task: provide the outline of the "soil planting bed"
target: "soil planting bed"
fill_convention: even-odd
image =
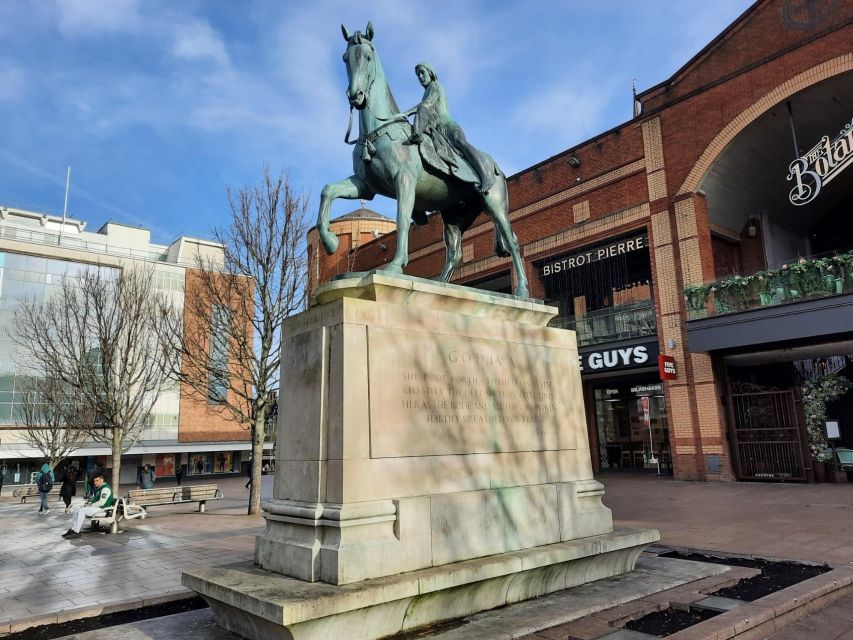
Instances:
[[[201,597],[193,597],[156,605],[108,614],[102,616],[71,621],[63,623],[39,626],[2,636],[2,640],[48,640],[99,629],[200,609],[208,607],[206,603]]]
[[[775,592],[824,573],[832,569],[825,565],[812,565],[783,561],[777,562],[751,558],[723,557],[692,553],[669,552],[661,555],[665,557],[701,562],[760,569],[761,573],[755,577],[742,580],[736,585],[716,591],[714,595],[746,601],[753,601]],[[717,613],[709,611],[693,609],[686,611],[670,609],[653,613],[627,623],[624,628],[659,637],[665,637],[714,617]]]
[[[627,629],[659,637],[665,637],[669,635],[688,628],[711,618],[718,614],[714,612],[699,610],[684,611],[673,609],[669,609],[649,614],[639,619],[628,622],[624,627]]]
[[[736,585],[716,591],[713,595],[749,601],[753,601],[780,590],[827,572],[832,569],[825,565],[812,565],[781,561],[777,562],[758,559],[729,557],[729,558],[712,556],[701,554],[685,554],[673,552],[663,556],[673,558],[734,566],[754,568],[761,570],[761,574],[752,578],[742,580]]]

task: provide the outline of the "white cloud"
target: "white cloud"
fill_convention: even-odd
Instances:
[[[86,36],[108,34],[134,30],[140,26],[140,17],[138,12],[139,0],[55,0],[55,6],[59,14],[59,28],[67,36]]]
[[[23,69],[13,65],[0,62],[0,102],[10,102],[23,99],[27,88],[26,76]]]
[[[192,61],[212,60],[224,67],[229,65],[229,57],[224,43],[220,36],[207,22],[199,20],[193,20],[176,27],[171,52],[176,58]]]
[[[513,109],[512,119],[515,126],[540,140],[549,140],[564,148],[571,146],[602,130],[602,115],[615,95],[615,87],[604,82],[595,83],[569,82],[551,82],[546,86],[532,89]]]

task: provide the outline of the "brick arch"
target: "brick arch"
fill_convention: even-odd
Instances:
[[[763,96],[752,105],[738,115],[722,129],[704,151],[692,169],[679,190],[677,196],[696,191],[702,179],[716,159],[736,136],[752,122],[783,100],[806,88],[824,80],[853,70],[853,52],[827,61],[809,69],[788,80]]]

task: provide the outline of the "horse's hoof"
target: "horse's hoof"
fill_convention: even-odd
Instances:
[[[339,240],[336,235],[329,231],[320,231],[319,234],[324,248],[328,255],[334,254],[337,250],[339,245]]]
[[[403,267],[399,265],[392,263],[388,263],[382,270],[384,273],[392,275],[403,274]]]
[[[528,299],[530,298],[528,287],[525,285],[520,285],[516,287],[515,296],[519,298]]]

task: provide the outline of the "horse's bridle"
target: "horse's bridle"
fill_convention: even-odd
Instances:
[[[408,122],[406,117],[396,117],[390,116],[386,118],[381,117],[374,113],[370,107],[368,99],[371,90],[376,77],[375,64],[376,66],[375,49],[369,40],[366,40],[374,55],[372,62],[372,72],[370,75],[364,95],[364,108],[370,112],[376,120],[383,122],[376,128],[367,134],[363,134],[353,141],[349,139],[351,132],[353,121],[353,112],[355,108],[351,105],[350,109],[348,126],[345,135],[344,142],[349,145],[354,145],[360,142],[367,143],[375,142],[381,134],[382,130],[389,126],[398,122]],[[355,32],[347,49],[355,45],[362,45],[366,41],[362,40],[360,32]]]

